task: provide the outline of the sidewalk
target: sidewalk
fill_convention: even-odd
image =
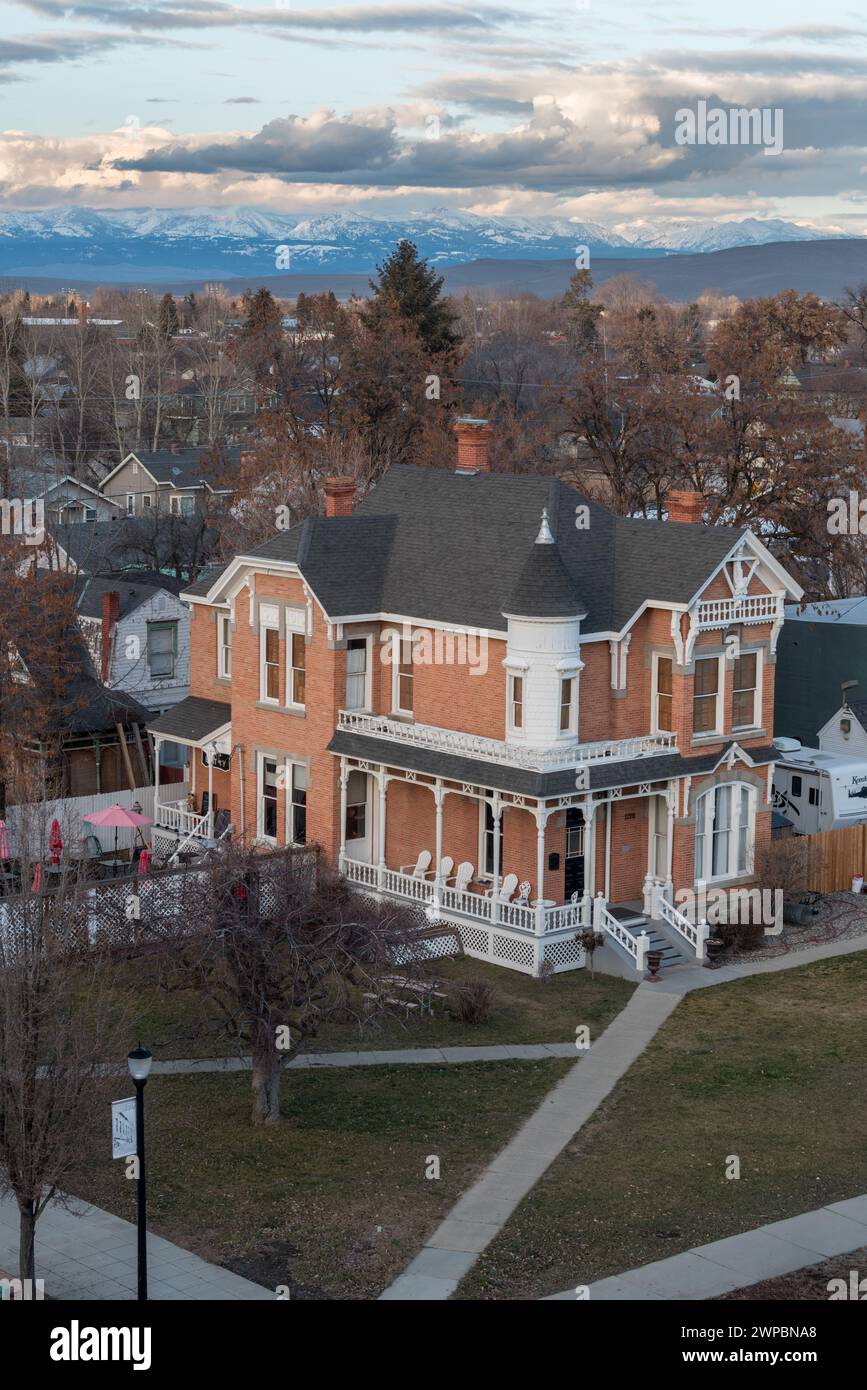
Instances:
[[[137,1287],[137,1228],[131,1223],[75,1198],[69,1211],[52,1202],[38,1220],[36,1231],[36,1278],[44,1280],[46,1296],[62,1300],[135,1300]],[[220,1266],[214,1265],[158,1236],[147,1235],[149,1300],[227,1301],[232,1300],[275,1300],[275,1290],[264,1288]],[[19,1228],[17,1207],[13,1199],[0,1196],[0,1267],[15,1272],[19,1269]]]
[[[558,1043],[416,1048],[361,1052],[339,1052],[299,1055],[286,1065],[285,1070],[333,1067],[418,1064],[432,1065],[511,1060],[538,1060],[576,1057],[575,1042]],[[250,1071],[250,1057],[232,1057],[154,1061],[150,1074],[177,1074]]]
[[[622,1274],[587,1285],[590,1300],[704,1300],[821,1262],[867,1245],[867,1194],[711,1243]],[[542,1301],[577,1300],[575,1287]]]
[[[642,985],[582,1059],[565,1076],[452,1210],[397,1280],[380,1296],[382,1300],[416,1300],[439,1301],[447,1299],[533,1186],[638,1057],[678,1003],[678,997]]]

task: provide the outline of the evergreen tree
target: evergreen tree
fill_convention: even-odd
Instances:
[[[158,321],[160,336],[166,340],[176,335],[179,328],[179,319],[176,305],[172,295],[167,292],[162,298],[159,305]]]
[[[405,238],[378,269],[378,281],[369,282],[374,293],[369,305],[361,313],[367,327],[375,330],[387,306],[396,305],[400,314],[408,323],[426,349],[433,354],[448,352],[460,344],[460,335],[456,330],[457,315],[448,300],[441,296],[443,280],[425,261],[419,258],[416,246]]]
[[[574,271],[561,303],[567,324],[567,329],[572,346],[579,352],[587,352],[595,347],[597,339],[597,321],[602,311],[601,306],[591,302],[589,296],[593,283],[590,271],[586,268]]]

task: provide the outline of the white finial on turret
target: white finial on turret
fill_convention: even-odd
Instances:
[[[547,508],[543,508],[541,523],[539,532],[536,539],[536,544],[554,544],[555,542],[549,525]]]

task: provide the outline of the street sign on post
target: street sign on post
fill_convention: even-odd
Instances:
[[[112,1102],[112,1158],[116,1159],[136,1155],[137,1150],[136,1101],[135,1096]]]

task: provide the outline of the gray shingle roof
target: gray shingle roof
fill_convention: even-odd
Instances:
[[[337,730],[328,745],[330,752],[484,787],[542,799],[572,795],[576,792],[574,768],[546,773],[412,746],[392,740]],[[661,754],[629,761],[589,763],[589,791],[598,791],[708,772],[720,762],[724,754],[718,751],[688,757],[678,754]],[[745,750],[756,765],[764,765],[780,757],[771,745]]]
[[[174,737],[199,741],[231,721],[231,704],[198,697],[188,697],[177,704],[164,714],[148,724],[148,729],[170,739]]]
[[[505,613],[518,617],[582,617],[586,615],[586,607],[578,595],[577,590],[560,557],[557,544],[535,542],[516,585],[505,605]]]
[[[173,486],[179,489],[202,487],[205,480],[214,487],[216,473],[221,471],[213,465],[211,449],[205,448],[174,452],[170,450],[161,450],[153,452],[133,451],[136,457],[159,483]],[[239,465],[240,447],[222,449],[228,473],[236,473]]]
[[[395,466],[348,518],[313,519],[279,534],[250,553],[262,559],[295,561],[331,617],[338,618],[365,612],[383,612],[497,631],[505,630],[504,612],[533,548],[544,506],[564,569],[588,610],[583,632],[620,631],[647,598],[687,603],[744,532],[740,529],[619,518],[558,480],[547,476],[486,473],[463,475],[446,470]],[[588,508],[589,525],[580,531],[576,525],[576,507]]]

